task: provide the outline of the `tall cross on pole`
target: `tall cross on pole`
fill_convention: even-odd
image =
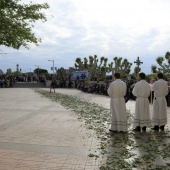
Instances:
[[[139,69],[140,64],[142,64],[144,63],[140,61],[139,57],[138,56],[136,61],[134,61],[134,64],[135,62]]]
[[[139,57],[138,56],[136,61],[133,62],[136,63],[137,67],[138,67],[137,74],[138,76],[139,70],[139,66],[144,63],[140,61]]]

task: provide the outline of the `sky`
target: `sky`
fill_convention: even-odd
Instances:
[[[99,59],[103,56],[108,58],[108,63],[113,62],[113,58],[117,56],[126,59],[133,64],[131,70],[132,73],[136,65],[134,62],[138,56],[143,63],[141,66],[141,71],[147,74],[151,74],[151,65],[157,65],[156,58],[159,56],[165,56],[165,52],[170,51],[170,16],[169,12],[170,2],[169,0],[47,0],[32,0],[33,3],[43,3],[47,2],[50,5],[50,9],[44,10],[48,21],[44,23],[40,21],[35,23],[33,31],[37,37],[42,39],[42,43],[37,46],[33,44],[29,45],[29,50],[23,47],[21,47],[18,51],[10,47],[0,46],[0,53],[7,53],[5,54],[0,54],[0,68],[4,73],[9,68],[16,72],[16,66],[18,63],[23,72],[33,71],[37,67],[48,70],[50,74],[52,72],[50,68],[53,66],[53,62],[47,60],[54,60],[54,66],[58,68],[64,67],[66,69],[74,66],[76,58],[82,58],[97,55]],[[28,0],[22,0],[23,3],[31,2]]]

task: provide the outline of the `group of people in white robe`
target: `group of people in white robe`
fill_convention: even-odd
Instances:
[[[167,123],[167,104],[165,96],[167,95],[168,87],[167,82],[163,80],[163,74],[158,72],[157,76],[158,80],[153,83],[152,88],[152,90],[150,85],[145,79],[145,73],[139,73],[139,80],[135,85],[132,92],[134,96],[136,96],[135,110],[133,126],[133,130],[136,131],[146,131],[147,128],[151,128],[150,127],[152,123],[152,130],[159,131],[159,130],[164,131],[164,128]],[[111,97],[110,103],[111,119],[111,126],[109,130],[109,131],[114,132],[126,132],[128,131],[127,120],[126,105],[124,96],[126,95],[127,90],[127,86],[125,82],[120,79],[120,73],[116,73],[114,74],[115,80],[111,82],[107,91],[109,96]],[[149,102],[148,98],[151,92],[152,91],[154,92],[153,101],[153,107],[152,109],[153,111],[152,116],[150,113]]]

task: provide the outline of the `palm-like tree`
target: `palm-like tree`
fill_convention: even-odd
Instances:
[[[88,60],[85,56],[84,61],[84,69],[88,69]]]
[[[109,71],[110,72],[112,68],[113,64],[113,61],[111,64],[107,64],[108,60],[108,58],[106,58],[103,56],[99,59],[101,60],[98,59],[97,55],[91,56],[90,54],[89,59],[86,58],[86,56],[82,62],[81,58],[76,58],[75,63],[75,67],[80,70],[85,69],[87,69],[89,74],[89,78],[92,77],[96,76],[97,77],[104,77],[106,73],[107,72]],[[99,64],[98,61],[100,61],[100,62]]]
[[[170,64],[170,52],[168,52],[165,54],[165,58],[167,59],[169,66]]]
[[[139,67],[135,67],[134,70],[135,75],[136,73],[136,77],[138,77],[138,75],[141,70],[141,68]]]
[[[85,69],[84,68],[83,62],[82,62],[81,58],[76,58],[76,62],[75,60],[76,64],[75,62],[75,68],[81,70]]]
[[[164,74],[167,73],[169,73],[170,71],[170,52],[166,52],[165,57],[161,56],[158,56],[156,59],[157,64],[161,67],[157,69],[157,66],[156,65],[152,66],[151,67],[152,73],[154,70],[155,73],[158,72],[162,71]],[[166,62],[165,60],[166,58]]]
[[[159,56],[156,60],[158,64],[162,67],[163,67],[163,63],[164,59],[162,56]]]
[[[123,76],[130,73],[131,69],[132,63],[128,62],[128,60],[126,59],[121,58],[123,57],[115,57],[113,58],[115,67],[113,68],[114,72],[120,72],[121,76]]]
[[[156,65],[152,65],[151,68],[152,73],[156,73],[157,71],[157,66]]]

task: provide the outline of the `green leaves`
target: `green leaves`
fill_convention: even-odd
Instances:
[[[31,43],[35,43],[37,46],[41,40],[35,37],[34,32],[33,34],[32,29],[33,25],[29,24],[38,20],[46,21],[46,18],[44,13],[40,12],[41,9],[48,9],[49,7],[50,6],[46,3],[42,4],[31,4],[33,3],[27,4],[22,4],[21,5],[20,0],[1,0],[0,7],[0,31],[1,29],[0,36],[0,45],[3,45],[11,47],[18,49],[22,46],[28,48],[28,44]]]
[[[119,169],[127,170],[131,170],[135,168],[143,170],[168,170],[170,167],[169,161],[170,155],[170,147],[169,140],[170,136],[169,131],[163,132],[155,132],[151,130],[143,133],[137,132],[133,132],[131,127],[133,119],[133,115],[128,112],[128,126],[129,130],[128,133],[112,133],[108,132],[108,127],[110,119],[110,110],[96,104],[97,103],[92,103],[86,100],[73,96],[66,95],[58,93],[54,95],[49,95],[49,92],[41,90],[35,90],[39,93],[55,102],[59,102],[65,107],[74,111],[78,118],[78,120],[84,120],[86,128],[94,131],[100,143],[98,150],[100,151],[100,154],[89,154],[89,157],[95,157],[96,159],[103,156],[103,154],[105,158],[107,155],[107,159],[101,162],[100,170],[121,170]]]

